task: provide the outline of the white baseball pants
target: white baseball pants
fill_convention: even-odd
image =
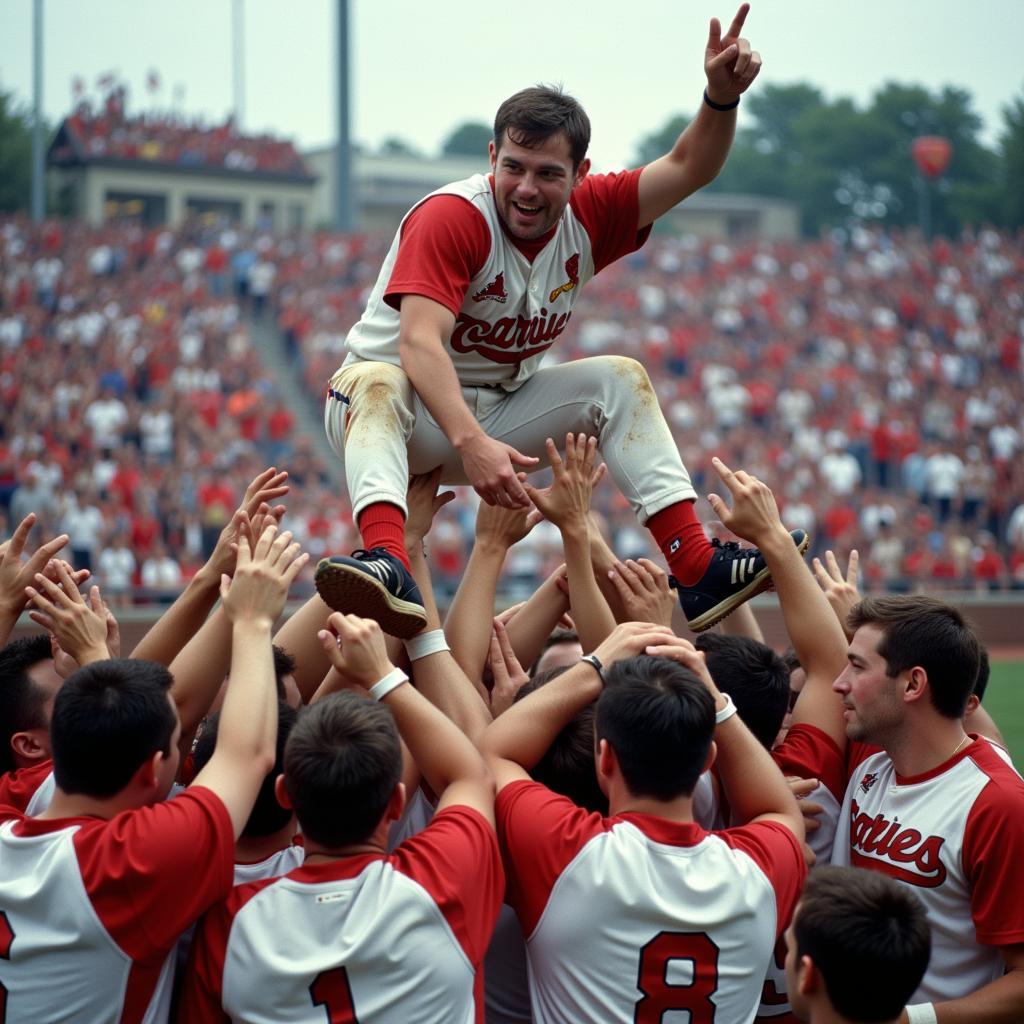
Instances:
[[[681,500],[697,498],[644,367],[634,359],[617,356],[599,356],[543,368],[512,393],[497,387],[462,387],[462,397],[488,435],[542,460],[537,469],[546,468],[545,441],[550,435],[561,449],[566,434],[583,432],[598,438],[599,449],[613,479],[643,524],[653,514]],[[343,365],[331,380],[325,411],[325,427],[331,446],[343,460],[354,517],[371,503],[388,502],[407,512],[406,493],[409,476],[426,473],[442,465],[442,484],[467,484],[461,459],[414,390],[402,367],[383,362],[354,360]]]

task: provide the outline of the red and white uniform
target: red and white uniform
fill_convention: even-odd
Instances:
[[[818,819],[819,828],[807,834],[806,841],[816,856],[815,867],[830,864],[846,781],[844,755],[832,739],[815,727],[798,723],[790,729],[784,741],[770,753],[784,775],[819,779],[819,784],[804,798],[823,807]],[[780,936],[767,970],[757,1020],[770,1021],[774,1024],[798,1024],[789,1003],[785,972],[786,943],[784,937]]]
[[[417,205],[403,220],[361,318],[348,335],[349,356],[330,381],[324,424],[331,447],[345,462],[346,482],[355,518],[370,504],[385,502],[405,511],[408,477],[440,467],[444,483],[467,483],[462,459],[414,390],[401,365],[399,304],[403,295],[425,296],[448,308],[456,321],[446,347],[461,386],[461,397],[488,435],[528,454],[543,455],[545,439],[582,431],[598,436],[602,453],[613,479],[642,522],[667,506],[697,497],[645,371],[632,360],[605,355],[541,368],[544,353],[566,328],[582,286],[603,267],[642,246],[650,229],[638,230],[640,170],[589,176],[574,190],[558,224],[541,239],[526,241],[508,236],[496,206],[491,177],[480,175],[446,186]]]
[[[0,775],[0,807],[13,809],[30,816],[40,812],[49,804],[55,785],[53,777],[53,763],[51,758],[28,767]]]
[[[197,932],[185,990],[183,1018],[193,1024],[230,1020],[266,1024],[354,1021],[448,1022],[466,1024],[482,1019],[482,961],[500,904],[504,879],[494,831],[481,815],[468,807],[451,807],[437,814],[430,826],[388,855],[357,855],[339,860],[308,862],[285,876],[240,887],[203,919]]]
[[[167,1020],[175,943],[191,922],[231,889],[234,845],[231,820],[221,800],[211,791],[197,786],[173,800],[120,814],[109,821],[88,817],[47,820],[25,818],[6,808],[0,814],[0,885],[0,982],[8,1021],[152,1024]]]
[[[806,871],[800,843],[784,825],[766,822],[710,833],[695,823],[676,823],[648,815],[628,813],[608,818],[584,810],[535,782],[520,781],[503,788],[497,799],[497,819],[509,874],[508,896],[527,938],[534,1024],[585,1021],[659,1023],[671,1010],[689,1011],[691,1021],[752,1022],[771,949],[793,911]]]
[[[501,384],[513,389],[538,370],[542,355],[567,326],[582,286],[605,266],[642,245],[650,230],[637,231],[639,169],[618,174],[588,176],[573,192],[556,229],[539,243],[517,240],[507,234],[495,204],[492,176],[480,174],[437,190],[410,211],[399,228],[361,318],[346,337],[351,359],[382,361],[400,365],[398,305],[402,294],[423,295],[449,308],[458,318],[446,348],[462,384],[475,385]]]
[[[899,777],[888,755],[857,743],[850,746],[851,771],[835,842],[833,862],[882,872],[911,887],[925,905],[932,931],[932,953],[928,971],[910,1003],[945,1001],[965,996],[1001,977],[1005,968],[998,947],[1024,942],[1024,895],[1019,878],[1024,856],[1024,782],[1011,765],[1005,750],[983,738],[978,739],[930,772],[914,777]]]

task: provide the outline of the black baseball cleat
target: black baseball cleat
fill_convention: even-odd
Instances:
[[[710,563],[701,579],[691,586],[683,586],[674,577],[670,577],[670,585],[678,591],[680,604],[692,632],[702,632],[719,622],[750,598],[772,586],[771,575],[763,556],[758,548],[743,548],[735,541],[722,542],[714,538],[710,543],[715,550]],[[795,530],[789,533],[801,554],[808,548],[809,535],[804,530]]]
[[[322,599],[334,610],[376,620],[386,633],[407,640],[425,628],[426,616],[421,595],[415,582],[400,560],[382,547],[369,550],[356,550],[351,557],[339,556],[320,559],[315,572],[315,585]]]

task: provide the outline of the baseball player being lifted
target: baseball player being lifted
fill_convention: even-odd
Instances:
[[[718,175],[732,143],[739,100],[760,71],[761,57],[740,34],[750,5],[742,4],[724,37],[718,20],[712,18],[704,59],[707,84],[698,114],[666,155],[641,168],[609,175],[588,175],[589,119],[575,99],[546,86],[526,89],[506,100],[498,110],[489,149],[491,172],[442,187],[405,215],[361,318],[347,335],[348,358],[329,383],[325,422],[330,443],[344,460],[349,494],[365,550],[320,561],[315,577],[320,594],[330,606],[377,619],[390,634],[407,637],[422,629],[425,619],[404,548],[407,478],[443,466],[442,481],[471,484],[485,502],[514,508],[530,505],[517,474],[535,468],[546,438],[581,431],[597,436],[610,473],[668,560],[689,626],[703,631],[769,584],[769,571],[759,551],[708,541],[694,509],[696,495],[641,363],[621,356],[589,358],[540,369],[543,354],[566,329],[581,288],[595,273],[644,244],[652,222]],[[800,531],[793,538],[802,549],[808,538]]]

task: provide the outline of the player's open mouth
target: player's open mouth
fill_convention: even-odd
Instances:
[[[535,216],[541,212],[542,207],[538,206],[528,206],[514,202],[512,204],[516,211],[525,217],[531,217]]]

